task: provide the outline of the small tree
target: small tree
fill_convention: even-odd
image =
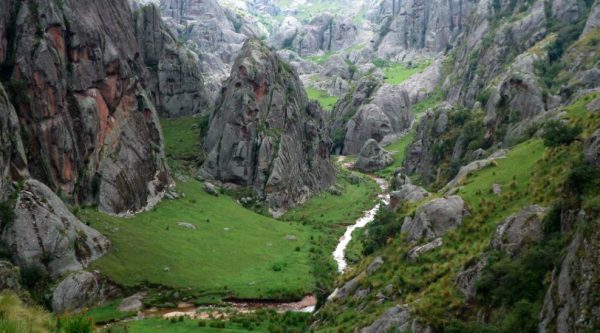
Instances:
[[[544,132],[543,137],[545,146],[550,147],[556,147],[562,145],[567,145],[574,141],[582,132],[582,128],[578,125],[574,126],[570,126],[558,120],[551,120],[546,122],[544,126]]]

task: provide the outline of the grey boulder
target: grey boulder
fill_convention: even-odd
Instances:
[[[4,228],[1,239],[8,245],[17,264],[22,267],[35,266],[44,268],[53,279],[69,271],[76,271],[86,267],[93,261],[106,253],[110,246],[109,240],[95,230],[80,222],[68,209],[56,194],[51,191],[47,186],[35,180],[26,180],[18,196],[15,211],[15,218],[13,222]]]
[[[86,307],[91,307],[103,302],[109,297],[115,295],[115,289],[106,283],[98,274],[85,271],[79,271],[68,276],[59,283],[52,294],[52,308],[55,313],[61,314],[67,312],[71,312],[78,311]]]
[[[407,240],[411,241],[430,240],[444,235],[448,232],[458,227],[462,222],[465,215],[467,214],[464,201],[460,196],[451,196],[447,198],[441,198],[435,199],[419,207],[416,211],[414,218],[405,220],[400,231],[407,236]]]
[[[533,205],[524,208],[519,212],[508,217],[497,229],[494,237],[492,241],[492,247],[500,251],[502,251],[512,256],[517,255],[534,242],[540,241],[543,235],[542,228],[542,221],[547,209],[537,205]]]
[[[361,329],[360,333],[386,333],[391,331],[400,332],[427,333],[432,332],[431,328],[425,325],[422,325],[411,313],[407,305],[398,306],[398,305],[391,308],[381,316],[374,321],[371,325]]]
[[[379,144],[373,139],[369,139],[364,145],[360,152],[358,158],[353,167],[361,171],[365,172],[369,172],[377,170],[382,169],[394,163],[394,157],[387,151],[379,146]]]

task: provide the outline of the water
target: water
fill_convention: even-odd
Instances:
[[[356,229],[365,227],[369,223],[373,221],[376,214],[378,212],[382,205],[389,205],[390,195],[386,192],[389,186],[385,179],[373,177],[380,187],[382,192],[378,197],[380,201],[370,210],[366,211],[363,216],[356,220],[355,224],[348,226],[344,234],[341,238],[333,254],[334,260],[336,261],[338,268],[338,272],[343,273],[347,267],[347,263],[345,257],[346,248],[352,239],[352,234]]]

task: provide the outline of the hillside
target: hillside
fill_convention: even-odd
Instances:
[[[6,0],[0,3],[0,333],[238,332],[588,333],[600,332],[600,3],[596,0],[292,0],[52,0]]]

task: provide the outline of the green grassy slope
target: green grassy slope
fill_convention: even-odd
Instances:
[[[501,269],[502,274],[492,270],[488,275],[490,287],[503,283],[502,290],[491,290],[502,300],[515,299],[504,305],[485,299],[477,299],[484,304],[491,304],[492,308],[488,308],[491,322],[483,326],[477,323],[477,307],[465,301],[464,297],[455,287],[454,280],[457,273],[466,265],[478,260],[480,254],[489,250],[489,244],[498,225],[508,216],[531,204],[552,207],[564,191],[564,187],[580,163],[582,141],[600,126],[600,114],[587,111],[585,106],[600,96],[597,92],[580,97],[571,105],[564,107],[566,121],[583,126],[583,132],[577,141],[553,147],[546,147],[541,139],[530,139],[513,147],[506,158],[497,160],[495,164],[469,175],[456,194],[463,196],[470,214],[459,228],[443,237],[443,246],[423,255],[415,262],[406,261],[403,256],[411,247],[397,233],[387,238],[387,246],[382,247],[348,273],[346,280],[364,270],[374,256],[383,256],[386,264],[372,276],[360,281],[360,285],[371,290],[358,311],[355,301],[350,299],[340,304],[330,304],[320,311],[318,318],[323,323],[319,330],[323,332],[338,332],[368,325],[394,304],[409,304],[415,314],[438,330],[461,331],[467,327],[473,332],[502,332],[509,331],[527,319],[537,320],[547,281],[543,277],[547,270],[549,256],[556,259],[560,259],[560,249],[567,245],[568,235],[547,234],[544,242],[537,243],[516,263],[500,256],[493,269]],[[375,294],[391,283],[396,287],[397,293],[383,304],[377,304]],[[592,211],[598,206],[598,190],[588,190],[583,197],[583,207]],[[405,214],[411,214],[415,207],[410,207],[391,218],[400,221]],[[502,194],[496,196],[491,190],[494,183],[502,186]],[[375,225],[382,223],[377,219]]]
[[[331,111],[334,107],[339,98],[335,96],[330,96],[327,92],[311,87],[307,87],[306,89],[309,99],[318,101],[323,109]]]
[[[311,277],[306,245],[310,232],[305,228],[274,220],[245,209],[228,197],[213,197],[204,192],[199,181],[178,182],[178,189],[187,196],[177,200],[165,200],[150,212],[146,212],[129,219],[108,216],[91,210],[82,211],[80,217],[109,238],[113,244],[110,253],[93,264],[92,269],[98,269],[118,283],[127,286],[133,286],[146,282],[177,288],[193,288],[200,292],[219,291],[225,295],[250,298],[281,297],[290,294],[297,297],[312,290],[314,281]],[[192,230],[179,226],[180,222],[193,224],[198,229]],[[293,236],[298,240],[287,240],[285,236]]]

